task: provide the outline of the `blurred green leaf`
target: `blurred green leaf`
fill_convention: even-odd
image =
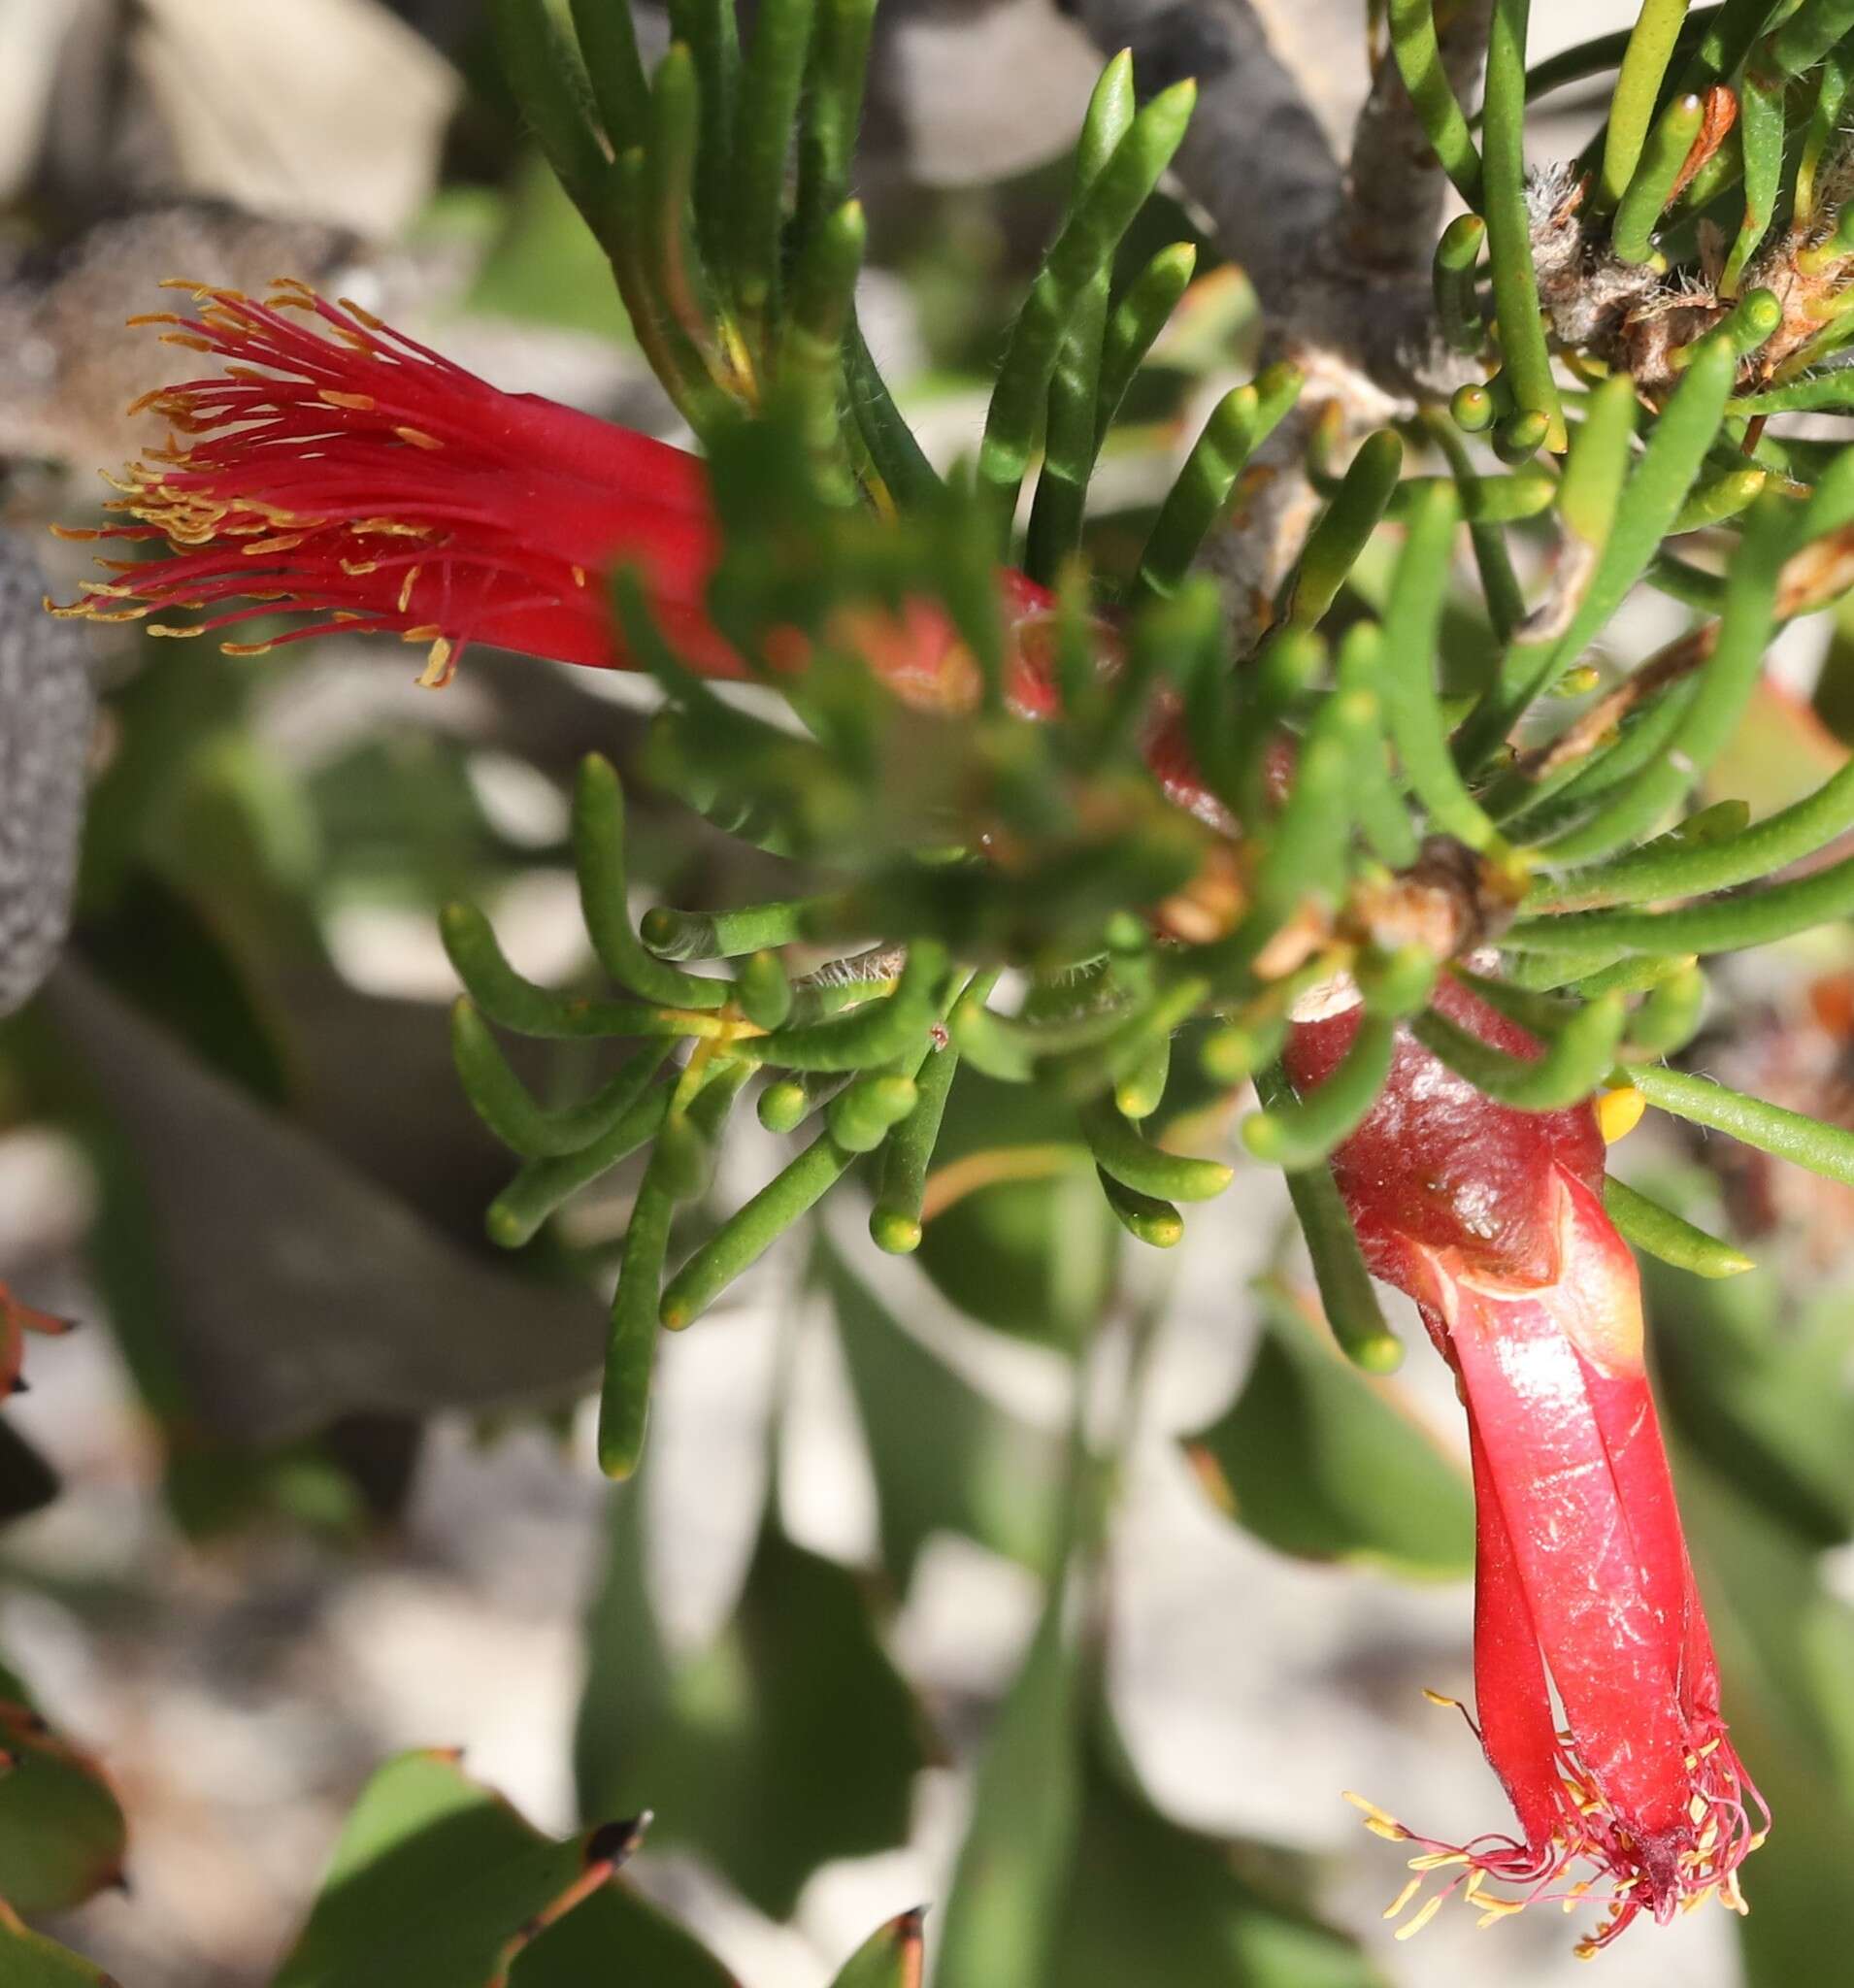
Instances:
[[[0,1897],[21,1911],[36,1913],[68,1910],[121,1878],[127,1829],[122,1811],[97,1767],[47,1727],[14,1675],[0,1672],[0,1752],[8,1762],[0,1771]],[[13,1978],[0,1970],[0,1981]]]
[[[797,1546],[770,1519],[761,1534],[738,1605],[714,1642],[688,1657],[670,1656],[660,1640],[644,1577],[641,1485],[614,1500],[607,1575],[588,1627],[588,1670],[579,1717],[576,1761],[582,1803],[589,1812],[655,1811],[654,1841],[694,1847],[708,1856],[752,1903],[775,1918],[788,1916],[805,1882],[826,1861],[893,1847],[907,1839],[913,1779],[927,1759],[918,1710],[877,1636],[862,1584],[853,1573]]]
[[[994,1988],[1005,1982],[1035,1988],[1046,1979],[1058,1934],[1057,1913],[1079,1821],[1080,1796],[1077,1658],[1064,1632],[1064,1581],[1057,1581],[1023,1664],[998,1716],[978,1770],[970,1822],[947,1901],[934,1988]]]
[[[608,1883],[559,1920],[519,1956],[510,1973],[509,1988],[601,1988],[608,1982],[619,1988],[741,1988],[737,1980],[692,1935],[619,1879]]]
[[[1008,1084],[985,1077],[964,1066],[948,1100],[934,1170],[980,1152],[1068,1143],[1075,1145],[1076,1167],[1046,1177],[1000,1180],[966,1194],[927,1221],[916,1260],[950,1302],[983,1324],[1045,1343],[1073,1349],[1105,1300],[1113,1272],[1119,1234],[1076,1128],[1073,1110],[1035,1086]]]
[[[884,1565],[898,1585],[905,1588],[921,1546],[936,1531],[953,1531],[1031,1567],[1045,1566],[1063,1479],[1063,1443],[1052,1434],[1031,1427],[984,1396],[908,1331],[821,1240],[817,1265],[830,1295],[877,1480]]]
[[[1854,1657],[1854,1614],[1821,1588],[1819,1555],[1725,1473],[1682,1450],[1673,1456],[1680,1499],[1722,1670],[1723,1702],[1738,1753],[1777,1819],[1769,1841],[1745,1864],[1741,1880],[1752,1910],[1738,1925],[1748,1988],[1782,1988],[1823,1975],[1825,1957],[1845,1951],[1854,1938],[1854,1894],[1845,1881],[1854,1857],[1854,1761],[1847,1705],[1847,1662]]]
[[[595,1831],[557,1842],[539,1835],[497,1794],[468,1779],[451,1754],[424,1750],[400,1756],[375,1773],[344,1825],[319,1895],[274,1988],[486,1988],[531,1926],[566,1905],[585,1871]]]
[[[165,1426],[248,1446],[290,1440],[354,1408],[417,1412],[441,1404],[482,1407],[541,1399],[579,1383],[596,1369],[603,1333],[599,1305],[585,1292],[549,1287],[479,1262],[322,1143],[197,1062],[181,1044],[67,960],[53,977],[41,1009],[56,1043],[34,1068],[89,1145],[101,1178],[101,1219],[92,1244],[116,1324],[145,1398]],[[433,1050],[443,1055],[443,1027],[432,1020]]]
[[[1204,1484],[1233,1518],[1275,1549],[1306,1558],[1358,1562],[1412,1576],[1462,1577],[1473,1569],[1474,1534],[1472,1493],[1468,1478],[1412,1412],[1395,1382],[1364,1374],[1341,1354],[1328,1332],[1278,1281],[1258,1281],[1262,1336],[1242,1393],[1222,1417],[1183,1441]]]
[[[1058,1924],[1055,1963],[1047,1978],[1062,1988],[1124,1988],[1135,1981],[1193,1988],[1371,1988],[1382,1979],[1351,1940],[1297,1905],[1250,1883],[1241,1872],[1231,1845],[1177,1826],[1160,1814],[1101,1758],[1098,1744],[1088,1763],[1080,1834]]]
[[[1704,1281],[1645,1259],[1641,1265],[1663,1401],[1679,1435],[1741,1492],[1814,1546],[1837,1545],[1854,1529],[1854,1294],[1831,1287],[1799,1304],[1772,1271],[1759,1269],[1725,1282]]]
[[[116,1988],[116,1984],[97,1967],[53,1941],[34,1933],[0,1900],[0,1978],[11,1988]]]
[[[612,282],[606,254],[542,157],[532,152],[516,173],[501,215],[501,225],[467,300],[467,308],[477,312],[538,322],[597,335],[633,347],[636,342]]]
[[[920,1988],[924,1952],[921,1910],[914,1907],[881,1927],[846,1964],[835,1979],[831,1988]]]
[[[118,992],[182,1041],[209,1067],[270,1106],[284,1106],[290,1086],[283,1052],[229,950],[202,913],[199,904],[151,872],[134,869],[125,874],[111,918],[85,926],[84,954]]]

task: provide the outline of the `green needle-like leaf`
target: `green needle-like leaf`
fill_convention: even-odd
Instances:
[[[1590,543],[1600,547],[1591,580],[1563,633],[1546,642],[1515,643],[1504,663],[1500,679],[1463,727],[1454,746],[1459,764],[1471,771],[1480,766],[1537,696],[1578,657],[1639,580],[1668,536],[1714,441],[1738,364],[1738,353],[1731,338],[1715,333],[1701,342],[1665,410],[1617,507],[1611,529]],[[1606,424],[1604,454],[1607,456],[1620,421]],[[1586,489],[1594,500],[1601,478],[1594,473]]]
[[[1745,1095],[1705,1077],[1653,1065],[1629,1065],[1627,1077],[1652,1105],[1698,1124],[1702,1124],[1846,1185],[1854,1185],[1854,1133]]]
[[[1639,840],[1668,812],[1729,742],[1758,681],[1775,618],[1776,591],[1783,560],[1792,542],[1793,518],[1790,503],[1779,496],[1766,495],[1753,512],[1729,570],[1725,610],[1715,643],[1696,691],[1667,747],[1650,768],[1580,826],[1547,844],[1547,861],[1568,863],[1593,860]]]
[[[582,914],[599,962],[617,984],[651,1002],[682,1008],[709,1009],[722,1007],[729,994],[726,981],[685,974],[646,951],[631,925],[627,895],[624,794],[615,768],[603,755],[593,753],[581,762],[576,787],[573,814],[574,850]]]
[[[1488,849],[1500,841],[1493,823],[1468,791],[1452,757],[1435,678],[1435,663],[1453,536],[1460,509],[1452,483],[1438,482],[1426,488],[1414,509],[1384,615],[1384,694],[1390,733],[1411,787],[1437,826],[1478,851]]]
[[[1390,1017],[1367,1013],[1361,1020],[1350,1048],[1322,1083],[1292,1103],[1279,1103],[1242,1121],[1242,1137],[1253,1156],[1295,1173],[1320,1164],[1358,1126],[1376,1098],[1389,1073],[1397,1025]]]
[[[977,481],[993,518],[995,542],[1002,550],[1044,407],[1049,381],[1077,298],[1109,259],[1181,141],[1196,100],[1196,84],[1187,81],[1167,89],[1146,104],[1066,221],[1015,321],[1000,369],[977,459]]]
[[[1286,585],[1285,620],[1289,626],[1309,630],[1323,618],[1384,515],[1398,488],[1404,458],[1404,443],[1394,430],[1381,429],[1369,436],[1359,447],[1341,483],[1308,536],[1297,568]]]
[[[1109,1176],[1137,1192],[1164,1202],[1208,1200],[1224,1192],[1234,1177],[1234,1170],[1223,1163],[1175,1155],[1149,1143],[1112,1105],[1103,1101],[1084,1106],[1079,1112],[1080,1127],[1098,1165]]]
[[[604,226],[612,170],[592,119],[592,91],[577,55],[558,28],[546,0],[494,0],[493,17],[497,50],[511,89],[567,193],[597,232]]]
[[[1532,911],[1669,900],[1721,891],[1772,873],[1815,851],[1854,826],[1854,761],[1850,761],[1812,794],[1743,831],[1717,841],[1694,842],[1663,838],[1607,861],[1541,881],[1528,897],[1526,909]]]
[[[1524,1059],[1496,1049],[1434,1011],[1416,1017],[1411,1026],[1419,1041],[1438,1057],[1498,1102],[1525,1110],[1546,1111],[1564,1109],[1590,1097],[1610,1068],[1627,1026],[1627,1010],[1621,995],[1609,995],[1574,1011],[1537,1059]]]
[[[1481,161],[1441,60],[1435,16],[1435,0],[1390,0],[1389,22],[1393,54],[1431,149],[1468,206],[1478,207],[1481,199]]]
[[[1113,307],[1107,324],[1102,350],[1096,414],[1096,447],[1100,447],[1143,359],[1170,319],[1194,276],[1198,252],[1194,244],[1175,244],[1159,251]]]
[[[1505,374],[1520,413],[1545,416],[1544,446],[1559,453],[1566,444],[1565,422],[1539,315],[1540,306],[1531,242],[1531,225],[1525,187],[1524,130],[1525,103],[1525,52],[1530,0],[1494,0],[1486,73],[1482,143],[1483,197],[1475,201],[1487,222],[1496,317],[1506,360]]]
[[[440,929],[448,956],[467,991],[489,1020],[519,1035],[558,1039],[633,1035],[719,1035],[728,1026],[709,1013],[668,1011],[637,1003],[614,1002],[569,995],[536,985],[514,972],[503,954],[488,920],[474,907],[452,904],[440,914]]]
[[[597,1447],[600,1468],[608,1477],[619,1480],[632,1476],[642,1457],[658,1331],[657,1305],[677,1198],[665,1181],[665,1149],[659,1145],[641,1182],[626,1230],[615,1295],[612,1301],[600,1404]]]
[[[1308,1245],[1325,1315],[1337,1341],[1349,1359],[1370,1373],[1390,1373],[1403,1363],[1404,1346],[1384,1318],[1354,1230],[1330,1169],[1322,1166],[1291,1173],[1286,1176],[1293,1208]],[[1292,1106],[1296,1100],[1277,1067],[1257,1073],[1258,1097],[1267,1110]]]
[[[631,8],[605,0],[571,0],[571,17],[592,95],[614,154],[645,143],[649,110],[648,84],[640,54]]]
[[[1605,1180],[1605,1207],[1620,1232],[1637,1248],[1674,1267],[1710,1279],[1729,1278],[1755,1268],[1753,1260],[1611,1176]]]
[[[466,1096],[485,1125],[513,1150],[526,1158],[545,1159],[576,1154],[600,1141],[632,1107],[669,1052],[667,1044],[640,1052],[623,1065],[591,1099],[550,1112],[539,1106],[513,1072],[474,1004],[466,998],[453,1005],[451,1028],[452,1056]]]
[[[749,342],[763,342],[778,308],[780,224],[789,156],[812,30],[814,0],[762,0],[743,72],[729,205],[732,244],[730,266],[734,288]]]
[[[1854,0],[1804,0],[1785,24],[1772,35],[1764,49],[1772,69],[1780,76],[1798,75],[1818,63],[1842,37],[1854,31]]]
[[[489,1240],[505,1248],[517,1248],[529,1242],[548,1217],[571,1197],[654,1138],[669,1111],[673,1087],[666,1083],[645,1091],[593,1143],[565,1156],[533,1160],[524,1166],[491,1205],[484,1219]]]
[[[1674,98],[1654,122],[1646,147],[1621,193],[1612,231],[1612,249],[1623,261],[1639,264],[1649,262],[1655,253],[1653,235],[1705,118],[1705,102],[1697,93]],[[1610,133],[1612,147],[1618,131],[1612,116]]]
[[[1243,466],[1290,410],[1302,387],[1303,376],[1284,364],[1271,369],[1251,384],[1231,390],[1212,412],[1161,510],[1142,556],[1136,591],[1167,598],[1181,586],[1192,563],[1231,500]]]
[[[1609,108],[1607,131],[1597,193],[1599,208],[1617,207],[1639,176],[1639,164],[1653,123],[1662,82],[1672,60],[1690,0],[1643,0],[1625,50]]]

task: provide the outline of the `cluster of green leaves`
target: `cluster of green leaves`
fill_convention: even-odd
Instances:
[[[844,195],[868,7],[771,4],[743,56],[728,4],[675,9],[676,41],[646,87],[616,9],[579,8],[577,54],[532,0],[504,0],[504,46],[524,109],[616,266],[646,348],[709,448],[725,547],[711,612],[800,729],[717,694],[677,659],[628,582],[615,601],[630,647],[666,692],[644,770],[678,798],[804,868],[802,893],[719,913],[629,912],[615,777],[591,762],[579,789],[577,853],[588,929],[622,1002],[551,994],[514,977],[480,915],[452,910],[446,938],[471,1000],[457,1012],[457,1060],[478,1110],[527,1162],[490,1215],[497,1240],[520,1243],[577,1186],[650,1143],[614,1305],[601,1452],[616,1475],[638,1461],[656,1325],[684,1326],[868,1154],[881,1247],[917,1247],[941,1118],[959,1067],[1041,1091],[1072,1114],[1116,1217],[1142,1242],[1175,1242],[1180,1204],[1222,1192],[1232,1170],[1168,1149],[1168,1127],[1201,1091],[1262,1079],[1264,1107],[1242,1127],[1251,1154],[1288,1169],[1336,1331],[1367,1365],[1396,1357],[1323,1162],[1373,1104],[1401,1026],[1489,1094],[1523,1110],[1559,1110],[1607,1083],[1843,1180],[1854,1180],[1854,1137],[1660,1066],[1699,1026],[1705,955],[1781,939],[1854,910],[1854,860],[1768,882],[1854,825],[1849,773],[1758,824],[1714,809],[1662,832],[1737,728],[1778,627],[1838,587],[1810,581],[1854,517],[1854,453],[1761,440],[1757,458],[1734,389],[1782,315],[1769,290],[1752,290],[1679,357],[1677,385],[1649,408],[1626,374],[1562,387],[1541,328],[1523,165],[1525,5],[1498,6],[1478,147],[1440,72],[1429,0],[1392,7],[1393,45],[1439,157],[1473,206],[1438,250],[1438,305],[1453,343],[1499,358],[1453,411],[1471,432],[1491,422],[1506,475],[1480,466],[1440,410],[1367,437],[1341,475],[1310,465],[1327,500],[1251,653],[1233,654],[1217,591],[1191,565],[1242,499],[1244,466],[1294,406],[1302,381],[1283,367],[1229,391],[1211,412],[1137,555],[1118,576],[1080,564],[1086,487],[1121,397],[1190,274],[1184,248],[1120,273],[1115,250],[1184,132],[1188,84],[1138,103],[1127,58],[1109,64],[1087,114],[1067,215],[1008,335],[976,462],[944,480],[925,466],[854,330],[850,299],[861,242]],[[1620,60],[1598,199],[1634,217],[1668,150],[1643,112],[1686,76],[1828,90],[1842,32],[1812,5],[1760,39],[1766,10],[1732,6],[1679,33],[1681,8],[1645,8]],[[1419,868],[1428,838],[1471,851],[1485,903],[1512,906],[1502,977],[1473,983],[1539,1038],[1536,1061],[1496,1052],[1428,1009],[1448,950],[1367,911]],[[1650,673],[1624,714],[1533,765],[1508,741],[1591,688],[1586,653],[1641,583],[1705,598],[1693,667]],[[762,1072],[761,1121],[780,1133],[816,1123],[805,1149],[666,1277],[673,1210],[708,1180],[708,1156],[744,1084]],[[515,1086],[482,1020],[524,1034],[646,1037],[648,1046],[584,1105],[547,1115]],[[1304,1099],[1269,1074],[1298,994],[1342,972],[1357,978],[1366,1016],[1342,1067]],[[922,610],[939,615],[973,695],[898,699],[881,684],[881,652]],[[1639,1246],[1718,1275],[1743,1259],[1626,1188],[1613,1212]],[[1527,617],[1511,542],[1551,520],[1566,547],[1546,610]],[[1151,763],[1169,727],[1201,806],[1174,808]],[[780,947],[876,946],[791,984]],[[1013,558],[1055,595],[1005,613],[997,569]],[[1704,526],[1721,571],[1672,559],[1667,542]],[[1482,586],[1463,600],[1453,561],[1465,526]],[[1001,969],[1029,977],[1014,1009],[992,1006]],[[674,317],[687,336],[672,365],[649,331]],[[1014,522],[1031,467],[1039,466],[1021,543]],[[686,971],[695,959],[738,960],[729,977]],[[1436,667],[1443,644],[1465,660],[1452,684]],[[1489,320],[1473,267],[1486,247]],[[1171,1068],[1181,1029],[1196,1069]]]

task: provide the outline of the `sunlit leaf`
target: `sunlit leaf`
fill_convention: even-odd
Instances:
[[[924,1954],[921,1909],[915,1908],[903,1913],[879,1929],[846,1964],[832,1983],[832,1988],[921,1988]]]
[[[684,1658],[665,1655],[642,1577],[641,1486],[616,1499],[606,1582],[589,1628],[589,1664],[578,1733],[577,1764],[582,1802],[592,1812],[654,1811],[653,1842],[701,1850],[756,1905],[776,1918],[787,1916],[811,1872],[829,1860],[894,1847],[907,1838],[913,1777],[926,1759],[919,1712],[876,1634],[867,1597],[853,1573],[795,1545],[771,1522],[763,1529],[737,1608],[713,1643]]]
[[[79,1955],[27,1928],[4,1901],[0,1901],[0,1978],[11,1988],[118,1988],[110,1976]]]
[[[122,1877],[126,1838],[124,1815],[99,1768],[46,1725],[15,1675],[0,1670],[0,1896],[19,1910],[34,1913],[67,1910]]]
[[[1098,1187],[1072,1110],[1033,1086],[999,1083],[963,1067],[950,1096],[934,1164],[937,1172],[984,1151],[1007,1155],[1016,1148],[1072,1145],[1074,1165],[1044,1169],[1034,1177],[1012,1177],[1009,1159],[1002,1161],[996,1179],[963,1195],[926,1222],[918,1263],[956,1306],[984,1324],[1048,1343],[1071,1347],[1099,1309],[1111,1273],[1118,1231]]]
[[[1077,1664],[1064,1628],[1060,1587],[1046,1608],[1015,1680],[998,1715],[978,1770],[971,1819],[946,1904],[935,1988],[989,1988],[1003,1982],[1043,1982],[1057,1938],[1056,1914],[1078,1827],[1080,1795]]]
[[[1653,1323],[1656,1365],[1670,1420],[1693,1448],[1777,1519],[1819,1547],[1839,1543],[1854,1527],[1854,1387],[1848,1378],[1854,1354],[1854,1299],[1833,1288],[1798,1305],[1774,1274],[1759,1270],[1726,1282],[1705,1281],[1644,1260],[1643,1278]]]
[[[520,1954],[511,1971],[509,1988],[582,1988],[606,1981],[650,1988],[741,1988],[737,1980],[692,1935],[620,1879],[613,1879],[560,1919]]]
[[[513,1960],[533,1931],[579,1905],[592,1864],[595,1883],[603,1831],[557,1841],[541,1836],[496,1794],[467,1778],[453,1755],[425,1751],[403,1755],[378,1771],[346,1821],[323,1884],[301,1935],[277,1977],[276,1988],[485,1988]]]
[[[1192,1988],[1369,1988],[1382,1979],[1352,1941],[1293,1902],[1250,1881],[1242,1872],[1235,1847],[1170,1823],[1101,1758],[1098,1744],[1088,1769],[1080,1833],[1058,1925],[1057,1955],[1049,1979],[1063,1988],[1119,1988],[1133,1980],[1187,1984]]]

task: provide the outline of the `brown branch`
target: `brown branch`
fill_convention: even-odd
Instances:
[[[1294,77],[1274,48],[1249,0],[1057,0],[1063,11],[1078,20],[1105,53],[1130,47],[1142,97],[1189,76],[1200,85],[1197,111],[1174,167],[1192,202],[1204,212],[1226,252],[1245,269],[1270,312],[1279,315],[1304,273],[1309,245],[1329,228],[1342,204],[1341,166]]]
[[[1344,209],[1338,221],[1339,244],[1347,263],[1387,273],[1425,274],[1440,226],[1448,183],[1422,129],[1388,45],[1375,50],[1372,84],[1355,125]],[[1465,0],[1448,12],[1439,6],[1439,48],[1442,66],[1459,100],[1470,104],[1476,96],[1491,26],[1492,0]]]

